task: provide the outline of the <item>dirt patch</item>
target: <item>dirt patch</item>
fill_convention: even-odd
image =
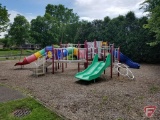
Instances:
[[[63,73],[59,70],[53,75],[50,68],[48,72],[45,76],[36,77],[32,76],[32,71],[28,70],[34,67],[34,64],[30,64],[25,66],[25,70],[20,70],[20,67],[15,67],[14,65],[17,61],[6,61],[1,63],[0,71],[0,75],[8,80],[1,80],[0,78],[0,83],[10,85],[8,86],[18,87],[25,90],[30,92],[34,96],[51,109],[61,114],[67,118],[74,120],[91,120],[95,119],[108,120],[116,120],[120,119],[125,120],[138,120],[147,119],[144,113],[144,107],[150,105],[154,105],[158,107],[151,120],[160,120],[160,79],[160,75],[159,73],[160,69],[160,65],[152,65],[142,64],[140,69],[131,69],[131,70],[135,76],[135,80],[131,80],[122,76],[118,77],[115,74],[111,80],[109,75],[110,69],[106,69],[106,75],[102,74],[100,78],[96,79],[96,81],[87,82],[83,81],[78,81],[74,76],[77,72],[77,64],[68,64],[68,68],[65,68],[65,72]],[[83,68],[81,65],[81,71]]]

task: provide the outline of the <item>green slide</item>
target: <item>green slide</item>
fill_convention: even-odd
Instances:
[[[76,78],[81,80],[90,81],[95,79],[99,77],[106,68],[110,66],[111,62],[111,54],[108,54],[108,55],[105,62],[98,62],[98,54],[96,54],[93,61],[92,62],[92,63],[88,68],[83,71],[76,74],[75,76]]]

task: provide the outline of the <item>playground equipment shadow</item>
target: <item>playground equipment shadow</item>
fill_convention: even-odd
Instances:
[[[98,84],[103,82],[107,82],[107,80],[103,79],[105,78],[100,77],[96,79],[91,81],[77,80],[75,83],[82,85],[84,85],[88,86],[94,84]]]

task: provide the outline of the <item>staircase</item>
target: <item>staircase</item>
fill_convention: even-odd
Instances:
[[[33,74],[37,76],[44,75],[45,75],[46,71],[46,68],[52,64],[52,62],[47,62],[47,61],[43,63],[38,66],[33,70]]]
[[[46,61],[45,63],[38,66],[38,68],[43,69],[43,65],[45,68],[50,66],[52,63],[53,62],[48,62]]]
[[[37,58],[39,59],[35,62],[36,67],[33,69],[32,68],[33,74],[33,75],[37,76],[37,77],[41,75],[45,75],[46,71],[46,68],[52,64],[52,62],[47,62],[45,59],[45,57],[41,58]]]

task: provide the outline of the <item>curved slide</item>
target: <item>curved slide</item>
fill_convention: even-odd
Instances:
[[[48,51],[52,51],[52,46],[48,46],[43,49],[29,56],[24,58],[22,62],[19,62],[15,64],[15,66],[19,65],[23,65],[30,64],[30,63],[35,61],[40,57],[45,56],[46,53],[44,52]],[[63,50],[63,52],[64,58],[67,54],[66,50]],[[61,55],[61,51],[58,51],[58,57],[62,56]]]
[[[130,68],[135,68],[139,69],[140,67],[140,65],[138,63],[134,62],[129,58],[125,55],[120,52],[120,62],[123,63],[127,64]],[[114,55],[118,56],[117,55],[117,51],[115,51]]]
[[[95,79],[99,77],[106,68],[110,66],[111,62],[111,54],[108,55],[106,59],[106,62],[98,62],[98,54],[96,54],[93,61],[92,62],[92,63],[88,68],[81,72],[80,72],[75,75],[76,78],[81,80],[90,81]]]
[[[45,49],[43,49],[29,56],[24,58],[22,62],[19,62],[15,64],[15,66],[20,65],[25,65],[30,63],[33,62],[39,58],[39,57],[44,56],[45,52]]]

